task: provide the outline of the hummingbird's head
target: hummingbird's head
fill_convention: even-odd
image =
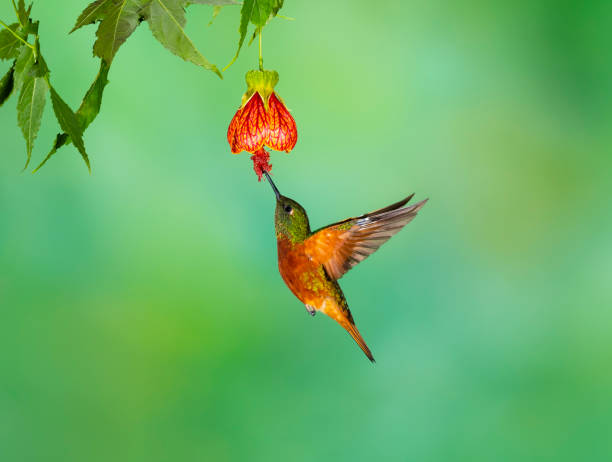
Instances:
[[[280,234],[290,240],[294,243],[302,241],[308,237],[310,233],[309,221],[306,212],[302,206],[295,201],[284,196],[280,196],[277,200],[275,215],[275,228],[277,236]]]
[[[302,241],[308,237],[310,233],[310,228],[308,218],[306,212],[302,206],[295,201],[287,197],[281,195],[267,172],[264,172],[276,196],[277,200],[275,214],[275,228],[277,236],[282,236],[294,243]]]

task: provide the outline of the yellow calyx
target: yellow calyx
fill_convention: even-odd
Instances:
[[[262,98],[265,105],[267,106],[269,96],[273,93],[275,85],[278,83],[279,77],[278,72],[269,70],[259,71],[261,70],[251,70],[246,73],[245,78],[247,85],[247,92],[243,95],[242,104],[244,106],[254,93],[258,92]]]

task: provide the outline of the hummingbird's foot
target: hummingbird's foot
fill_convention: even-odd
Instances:
[[[315,316],[316,312],[316,310],[313,306],[307,305],[305,305],[306,308],[308,312],[311,316]]]

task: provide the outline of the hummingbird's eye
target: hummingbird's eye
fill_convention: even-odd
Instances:
[[[292,207],[290,205],[286,205],[284,208],[285,212],[287,213],[291,213],[292,211]]]

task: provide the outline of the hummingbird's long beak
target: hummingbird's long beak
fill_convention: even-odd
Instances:
[[[265,171],[263,172],[272,188],[276,196],[277,200],[280,200],[281,196],[280,192],[279,191],[268,173],[268,172]]]

